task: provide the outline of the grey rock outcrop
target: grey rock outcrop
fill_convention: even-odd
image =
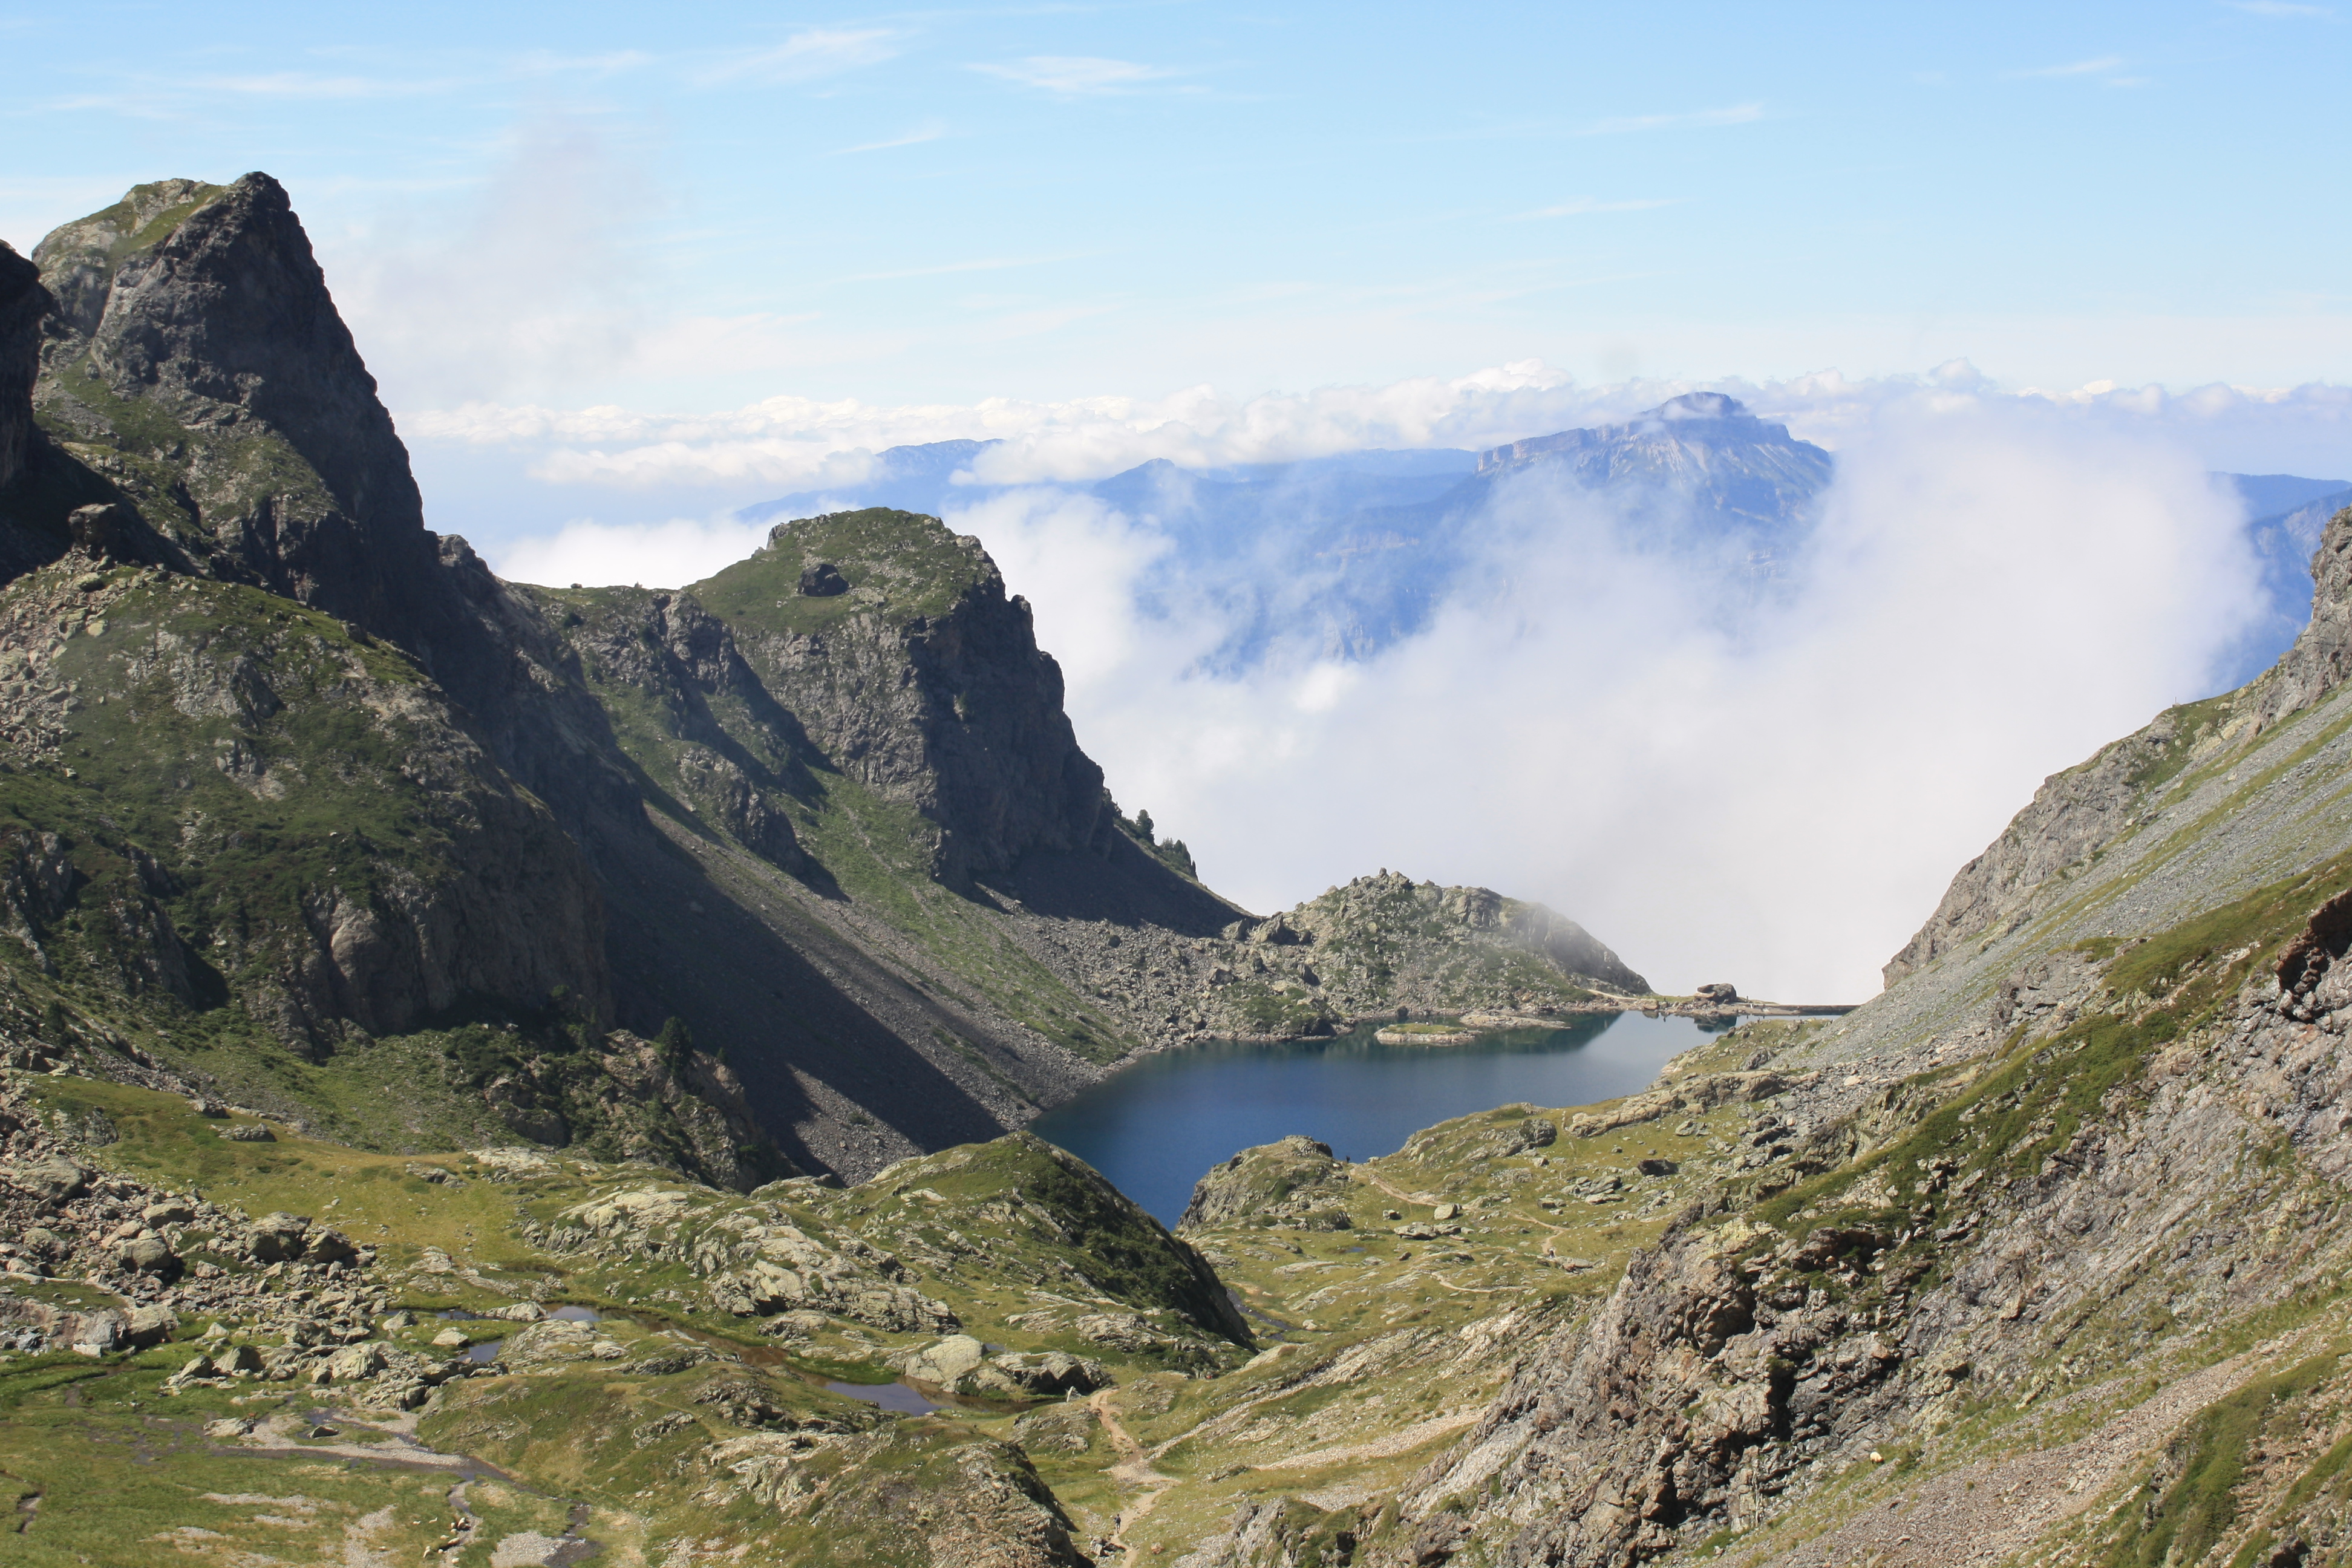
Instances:
[[[1348,1168],[1326,1143],[1294,1134],[1273,1143],[1244,1150],[1211,1170],[1197,1183],[1178,1226],[1179,1233],[1239,1223],[1257,1223],[1327,1230],[1350,1228],[1352,1223],[1346,1210]]]
[[[935,874],[951,883],[1012,869],[1032,852],[1106,850],[1116,829],[1098,767],[1080,750],[1064,710],[1060,667],[1037,647],[1027,602],[1006,595],[1001,574],[976,539],[950,534],[939,520],[880,509],[780,523],[759,553],[689,590],[733,626],[735,639],[775,700],[792,711],[824,757],[887,798],[913,805],[938,827]]]
[[[2046,779],[2032,801],[1987,849],[1961,868],[1927,923],[1885,966],[1883,973],[1890,986],[1939,957],[1989,936],[2005,934],[2032,917],[2066,870],[2083,864],[2129,827],[2136,782],[2162,762],[2169,749],[2182,741],[2178,716],[2168,712],[2145,730],[2105,747],[2089,761]]]
[[[39,438],[32,418],[32,392],[39,362],[40,323],[51,302],[41,283],[38,267],[0,240],[0,489],[5,489],[24,471],[34,443]]]
[[[5,1170],[6,1180],[47,1204],[61,1204],[78,1197],[87,1191],[93,1173],[89,1168],[62,1154],[54,1152]]]
[[[2311,620],[2276,666],[2257,685],[2262,696],[2255,710],[2259,726],[2267,727],[2287,715],[2309,708],[2345,682],[2352,668],[2352,508],[2336,512],[2326,525],[2312,563],[2314,591]]]

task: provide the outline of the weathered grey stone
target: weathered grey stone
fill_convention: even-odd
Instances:
[[[88,1189],[94,1173],[89,1168],[63,1155],[50,1154],[33,1162],[6,1168],[5,1176],[14,1184],[49,1203],[64,1203],[81,1196]]]
[[[372,1342],[348,1345],[330,1354],[313,1373],[313,1381],[321,1384],[343,1384],[362,1381],[383,1371],[387,1363],[384,1346]]]
[[[986,1360],[986,1349],[979,1340],[959,1333],[943,1338],[924,1348],[908,1361],[904,1370],[910,1378],[945,1387],[952,1386],[978,1367]]]
[[[976,1372],[985,1385],[1000,1386],[1014,1392],[1041,1396],[1056,1397],[1089,1393],[1113,1385],[1115,1380],[1102,1363],[1057,1352],[999,1354]]]
[[[358,1255],[357,1249],[348,1238],[336,1230],[322,1227],[308,1233],[304,1240],[302,1256],[305,1261],[320,1264],[348,1263],[355,1260]]]
[[[125,1337],[134,1345],[143,1348],[163,1342],[178,1325],[177,1314],[168,1305],[152,1304],[136,1307],[129,1313],[125,1326]]]
[[[163,1278],[175,1277],[181,1270],[181,1260],[162,1237],[150,1236],[135,1238],[122,1245],[119,1256],[124,1267],[140,1273]]]
[[[247,1233],[246,1242],[250,1256],[257,1262],[269,1263],[298,1260],[301,1256],[310,1224],[306,1217],[278,1211],[268,1215],[254,1222]]]

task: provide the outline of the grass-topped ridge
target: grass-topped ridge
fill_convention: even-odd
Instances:
[[[871,615],[897,626],[945,616],[967,595],[1002,582],[976,538],[951,533],[939,518],[886,508],[873,508],[797,520],[776,525],[761,550],[687,590],[743,636],[772,635],[810,636],[856,616]],[[831,564],[847,580],[848,591],[825,596],[801,593],[802,574],[821,564]]]

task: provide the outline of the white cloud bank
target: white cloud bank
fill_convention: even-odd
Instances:
[[[1187,840],[1214,887],[1265,910],[1383,866],[1544,900],[1580,919],[1655,983],[1675,989],[1727,978],[1749,994],[1803,1001],[1859,1000],[1878,989],[1878,967],[1927,916],[1949,878],[2053,772],[2191,694],[2255,604],[2234,510],[2186,459],[2137,443],[2038,430],[2004,409],[1922,401],[1886,416],[1848,449],[1819,535],[1781,594],[1759,603],[1738,577],[1635,548],[1590,501],[1526,491],[1503,508],[1481,571],[1425,632],[1360,665],[1336,666],[1293,647],[1241,679],[1205,675],[1197,661],[1223,631],[1205,595],[1169,615],[1146,614],[1134,591],[1165,542],[1093,500],[1044,489],[1004,496],[950,520],[987,542],[1067,670],[1073,721],[1120,796]]]
[[[1531,359],[1452,378],[1419,377],[1381,385],[1345,385],[1234,399],[1201,385],[1157,398],[1108,395],[1049,402],[994,398],[970,405],[884,405],[781,396],[719,413],[667,415],[603,406],[569,410],[479,402],[402,413],[399,426],[410,440],[515,448],[544,482],[641,491],[771,488],[771,493],[856,483],[871,454],[893,446],[955,439],[1002,439],[978,464],[973,478],[992,485],[1094,479],[1157,458],[1195,467],[1288,461],[1374,447],[1478,447],[1625,417],[1685,392],[1716,389],[1741,398],[1754,413],[1834,449],[1893,409],[1937,396],[2011,407],[2056,427],[2126,435],[2198,452],[2208,466],[2253,471],[2345,462],[2352,448],[2352,388],[2320,383],[2286,388],[2213,384],[2179,392],[2097,382],[2071,389],[2004,391],[1963,361],[1920,376],[1850,379],[1832,371],[1777,381],[1653,379],[1589,385]]]
[[[1203,660],[1233,630],[1219,582],[1191,574],[1155,526],[1062,486],[1162,455],[1198,464],[1298,458],[1372,446],[1478,445],[1624,416],[1684,388],[1655,382],[1588,389],[1527,364],[1465,378],[1230,402],[1208,395],[904,410],[776,400],[724,416],[667,420],[610,410],[458,409],[411,438],[543,443],[548,475],[622,486],[753,471],[782,489],[852,483],[871,450],[908,440],[1003,436],[982,478],[1032,482],[949,511],[952,527],[978,534],[1036,609],[1040,639],[1065,665],[1072,719],[1119,797],[1188,841],[1214,887],[1265,910],[1382,866],[1540,899],[1580,919],[1655,983],[1680,990],[1713,978],[1784,1000],[1860,1000],[1948,881],[2051,773],[2194,695],[2254,611],[2257,595],[2234,502],[2210,487],[2199,442],[2216,429],[2284,420],[2341,447],[2352,405],[2342,388],[2004,394],[1960,365],[1910,382],[1714,383],[1839,450],[1839,473],[1813,543],[1769,594],[1715,562],[1661,555],[1583,498],[1521,489],[1496,507],[1473,569],[1424,631],[1360,664],[1331,664],[1313,646],[1281,645],[1244,676],[1211,674]],[[626,530],[583,522],[506,552],[499,569],[522,580],[688,582],[746,552],[765,531],[719,519]]]

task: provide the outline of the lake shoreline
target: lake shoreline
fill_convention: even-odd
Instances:
[[[1670,1058],[1724,1032],[1747,1013],[1688,1015],[1665,1009],[1614,1008],[1541,1020],[1533,1027],[1483,1030],[1469,1043],[1437,1047],[1381,1043],[1374,1026],[1328,1036],[1257,1043],[1220,1037],[1140,1053],[1076,1096],[1032,1121],[1030,1131],[1084,1160],[1166,1225],[1175,1224],[1200,1177],[1240,1151],[1297,1133],[1353,1159],[1379,1157],[1435,1122],[1517,1101],[1549,1108],[1589,1105],[1646,1090]]]
[[[1254,1034],[1195,1034],[1122,1058],[1110,1070],[1151,1054],[1212,1041],[1270,1046],[1342,1037],[1352,1032],[1407,1023],[1461,1023],[1474,1035],[1532,1029],[1559,1029],[1579,1020],[1638,1013],[1643,1016],[1708,1019],[1836,1017],[1853,1013],[1862,1004],[1790,1004],[1739,999],[1727,1005],[1709,999],[1610,997],[1527,1014],[1475,1009],[1459,1012],[1406,1008],[1352,1016],[1308,1032]]]

